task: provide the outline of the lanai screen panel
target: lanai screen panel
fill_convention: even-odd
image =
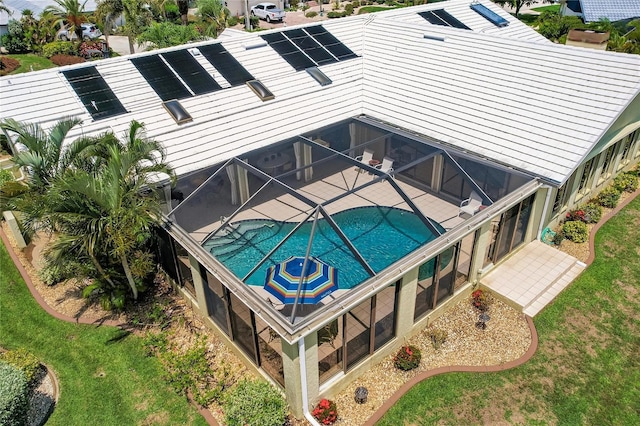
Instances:
[[[337,59],[334,57],[315,40],[315,39],[302,29],[295,29],[284,32],[285,34],[290,40],[319,65],[322,65],[337,62]]]
[[[437,9],[439,10],[421,12],[417,14],[419,15],[430,23],[435,25],[446,26],[463,29],[470,30],[470,28],[465,25],[458,20],[443,9]]]
[[[220,43],[197,47],[203,55],[232,86],[244,85],[247,81],[254,80],[254,77],[227,51]]]
[[[106,118],[125,113],[127,112],[124,107],[94,66],[64,71],[63,74],[70,84],[93,119],[99,119]]]
[[[321,25],[304,28],[307,32],[312,35],[314,39],[330,52],[340,61],[356,58],[357,55],[330,33]]]
[[[303,70],[310,67],[314,67],[316,64],[290,41],[285,37],[283,33],[274,33],[270,34],[266,34],[261,36],[275,51],[297,71]]]
[[[159,55],[154,55],[132,59],[130,60],[149,84],[163,101],[175,99],[183,99],[193,96],[166,64]]]
[[[213,92],[221,89],[221,87],[205,69],[201,66],[187,49],[168,52],[161,54],[161,55],[173,69],[197,96],[198,95]]]

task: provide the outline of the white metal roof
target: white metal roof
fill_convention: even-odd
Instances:
[[[501,30],[478,32],[466,15],[469,1],[453,0],[443,3],[321,22],[325,28],[359,57],[319,67],[334,83],[322,87],[304,71],[297,72],[268,45],[256,46],[263,32],[232,35],[219,41],[232,55],[276,96],[274,100],[263,102],[246,86],[231,87],[202,56],[194,56],[225,90],[180,100],[194,120],[178,126],[166,112],[159,98],[126,56],[93,62],[85,65],[95,66],[129,113],[94,122],[60,71],[68,68],[46,70],[0,78],[0,118],[14,118],[20,121],[41,122],[46,127],[69,115],[83,117],[83,124],[72,131],[71,137],[110,130],[123,134],[132,119],[145,123],[147,134],[165,144],[169,163],[181,174],[208,166],[247,152],[363,113],[369,116],[557,182],[563,182],[640,90],[640,56],[611,53],[541,42],[537,36],[518,36],[534,30],[520,31],[518,22],[509,21],[518,31],[508,37]],[[411,16],[419,11],[440,8],[445,4],[446,10],[468,26],[472,31],[434,25]],[[485,5],[503,16],[502,10],[486,1]],[[156,55],[160,50],[134,56]],[[206,43],[188,45],[193,49]]]

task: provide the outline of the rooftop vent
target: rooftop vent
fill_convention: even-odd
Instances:
[[[439,41],[445,41],[445,37],[443,36],[433,35],[425,33],[424,35],[423,33],[423,38],[425,39]]]
[[[185,110],[178,100],[173,99],[175,100],[171,100],[163,102],[163,106],[171,116],[175,120],[177,124],[181,124],[192,121],[192,118],[189,113]]]
[[[252,80],[245,82],[251,89],[262,101],[266,101],[274,99],[275,96],[258,80]]]
[[[319,69],[316,67],[309,67],[311,68],[306,68],[306,72],[310,75],[322,86],[326,86],[331,84],[332,80],[327,76]]]

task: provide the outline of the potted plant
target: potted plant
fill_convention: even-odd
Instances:
[[[419,366],[421,359],[421,354],[420,350],[416,347],[412,345],[403,345],[394,357],[394,365],[399,369],[405,371],[411,370]]]
[[[334,423],[337,419],[337,407],[335,402],[327,399],[323,397],[316,406],[312,412],[312,414],[321,424],[326,425],[330,425]]]

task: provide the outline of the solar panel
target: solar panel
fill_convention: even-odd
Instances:
[[[284,32],[284,33],[288,38],[314,61],[315,61],[317,65],[321,65],[336,62],[338,60],[325,49],[312,37],[307,33],[301,29],[295,29]]]
[[[232,86],[244,85],[246,82],[255,79],[230,53],[219,43],[197,47],[198,49],[203,55]]]
[[[436,25],[453,27],[463,29],[470,30],[470,28],[465,25],[447,12],[443,9],[437,9],[439,10],[420,12],[418,13],[420,16],[432,24]]]
[[[163,101],[175,99],[181,99],[193,96],[165,63],[159,55],[154,55],[131,59],[131,61],[145,79]]]
[[[63,74],[70,84],[91,116],[96,120],[122,114],[127,112],[119,100],[94,66],[90,66],[71,70],[63,71]]]
[[[314,39],[330,52],[340,61],[356,58],[358,56],[330,33],[321,25],[307,27],[305,28],[306,32],[312,35]]]
[[[202,67],[187,49],[179,50],[160,54],[180,77],[196,95],[208,93],[221,89],[221,87],[206,70]]]
[[[490,22],[499,27],[505,27],[509,25],[509,23],[507,20],[485,6],[479,3],[472,3],[470,6],[471,9],[482,16]]]
[[[282,33],[278,32],[279,33],[266,34],[261,36],[275,51],[297,71],[303,70],[310,67],[316,66],[317,65],[289,40]]]

